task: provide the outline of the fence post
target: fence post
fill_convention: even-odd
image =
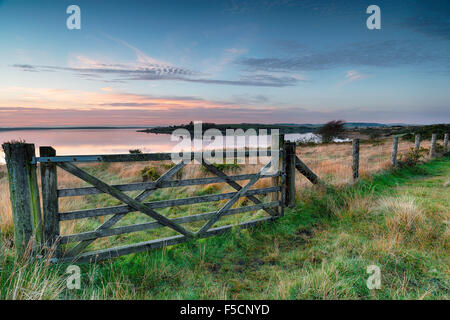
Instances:
[[[436,148],[437,134],[432,134],[430,150],[429,156],[431,157],[429,158],[434,158],[436,154]]]
[[[284,183],[284,165],[285,161],[284,146],[285,143],[284,138],[284,134],[279,134],[278,137],[273,135],[271,140],[278,139],[278,144],[280,153],[279,154],[279,170],[281,173],[281,177],[272,177],[272,186],[281,186],[281,192],[276,192],[272,193],[271,200],[274,201],[280,201],[281,203],[279,213],[280,215],[284,215],[285,192]],[[272,141],[273,145],[276,141]]]
[[[55,163],[50,163],[40,162],[41,176],[42,198],[43,203],[44,239],[46,248],[55,248],[55,256],[59,256],[59,250],[57,246],[57,242],[59,239],[60,234],[58,212],[57,178],[57,169]],[[56,151],[51,147],[40,147],[40,157],[51,157],[56,156]]]
[[[286,155],[285,166],[286,177],[285,182],[285,186],[286,194],[285,199],[287,207],[292,208],[295,204],[295,166],[296,150],[296,146],[295,142],[285,142],[284,151]]]
[[[449,133],[446,133],[444,136],[444,153],[448,152],[448,147],[449,137]]]
[[[419,133],[415,135],[415,150],[418,151],[420,149],[421,137],[420,133]]]
[[[392,148],[391,161],[392,166],[395,167],[397,166],[397,158],[398,146],[398,142],[399,138],[398,137],[394,137],[393,142]]]
[[[42,243],[42,220],[41,215],[39,193],[36,172],[36,165],[30,163],[35,155],[35,149],[34,144],[18,143],[5,143],[3,146],[8,171],[11,203],[14,223],[14,233],[16,253],[18,257],[22,257],[33,235],[35,239],[35,251],[39,250]]]
[[[353,180],[357,180],[359,176],[359,159],[360,143],[360,139],[353,139],[352,142],[352,164]]]

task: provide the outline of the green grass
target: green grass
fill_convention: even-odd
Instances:
[[[94,298],[115,299],[449,299],[449,233],[448,220],[450,158],[446,157],[412,168],[405,168],[377,175],[348,187],[302,190],[294,209],[286,210],[285,216],[276,221],[248,230],[235,230],[220,236],[137,254],[130,255],[91,265],[82,264],[81,290],[67,290],[54,279],[64,282],[66,265],[40,266],[40,281],[53,278],[55,284],[44,291],[43,297],[78,299]],[[11,298],[11,285],[18,276],[11,251],[8,247],[0,260],[2,271],[0,282],[0,298]],[[369,290],[366,285],[366,267],[373,264],[381,267],[382,285],[381,290]],[[29,286],[29,281],[23,281],[24,293]],[[209,194],[218,191],[205,189],[202,194]],[[33,269],[29,266],[23,270]]]

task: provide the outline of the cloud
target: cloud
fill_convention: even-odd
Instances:
[[[178,67],[166,62],[161,61],[147,55],[141,50],[122,40],[114,38],[106,34],[104,36],[133,50],[137,56],[137,61],[121,63],[100,61],[81,55],[71,56],[67,67],[45,65],[13,64],[12,66],[23,71],[44,72],[71,72],[75,75],[87,80],[99,81],[103,81],[107,83],[121,83],[129,81],[181,81],[185,82],[218,85],[245,86],[268,87],[283,87],[292,86],[304,80],[297,76],[276,75],[267,73],[265,74],[246,74],[242,75],[237,79],[220,79],[211,76],[211,73],[218,73],[227,65],[231,63],[239,56],[247,52],[247,49],[233,47],[224,50],[223,54],[219,61],[209,62],[212,66],[204,73],[196,72],[186,68]]]
[[[407,28],[415,32],[420,33],[435,39],[450,40],[450,2],[447,0],[435,0],[433,1],[422,1],[417,4],[418,10],[416,15],[404,19],[399,23],[397,25]]]
[[[429,50],[427,46],[416,41],[410,41],[386,40],[379,42],[361,42],[348,45],[321,52],[303,50],[290,57],[240,58],[236,63],[250,71],[282,71],[286,72],[291,71],[313,71],[330,69],[338,67],[356,67],[360,66],[383,67],[395,67],[407,65],[413,65],[429,63],[434,63],[449,68],[450,58],[448,51],[436,50]]]
[[[68,125],[75,126],[79,125],[94,126],[108,125],[113,126],[132,126],[136,125],[143,126],[185,123],[190,120],[198,120],[206,122],[226,123],[247,122],[254,122],[256,118],[261,123],[321,123],[335,119],[360,122],[369,119],[374,122],[391,123],[442,123],[444,119],[449,119],[450,115],[447,107],[433,108],[433,112],[424,108],[420,110],[411,110],[406,113],[402,110],[369,110],[362,108],[354,108],[334,111],[312,110],[301,108],[285,108],[265,107],[255,108],[235,107],[231,113],[229,107],[206,108],[201,106],[189,108],[180,106],[166,110],[132,109],[97,109],[81,110],[77,108],[50,110],[43,108],[11,107],[0,107],[0,127],[21,126],[25,123],[29,126],[55,126]]]
[[[355,5],[352,1],[334,0],[229,0],[225,5],[225,11],[235,14],[243,14],[257,12],[265,12],[276,9],[300,10],[327,16],[334,15],[350,14],[349,13],[359,9],[358,5]]]
[[[448,12],[445,15],[429,17],[422,16],[418,16],[406,18],[402,24],[399,25],[412,29],[414,31],[428,36],[440,38],[446,40],[450,40],[450,16]]]
[[[209,100],[193,96],[176,96],[164,95],[160,96],[154,95],[137,94],[111,91],[106,91],[100,88],[100,92],[76,90],[40,88],[12,87],[0,89],[0,94],[3,98],[0,102],[0,108],[4,107],[17,106],[32,108],[44,108],[48,110],[61,110],[77,108],[84,111],[95,110],[149,110],[153,111],[162,110],[168,111],[174,108],[185,108],[183,109],[198,108],[208,109],[217,108],[226,108],[230,111],[247,105],[243,100],[239,101],[236,99],[228,101]],[[262,97],[258,97],[260,100],[259,106],[264,105]],[[253,105],[250,101],[248,105]]]
[[[23,71],[32,72],[36,72],[38,71],[35,66],[34,66],[27,64],[16,64],[12,66],[20,69]]]
[[[344,85],[367,78],[367,74],[363,74],[355,70],[350,70],[346,72],[344,81],[340,82],[340,85]]]
[[[232,80],[208,78],[203,77],[196,73],[187,69],[169,66],[151,66],[139,68],[129,68],[125,65],[121,64],[112,64],[98,63],[93,66],[80,68],[68,67],[29,65],[26,66],[15,64],[11,66],[26,71],[44,72],[49,71],[68,71],[89,80],[99,80],[107,82],[120,82],[137,80],[146,81],[151,81],[172,80],[196,83],[223,85],[246,86],[277,87],[283,87],[292,86],[298,83],[302,79],[292,76],[277,76],[266,74],[244,75],[236,80]],[[106,77],[116,77],[111,80]]]

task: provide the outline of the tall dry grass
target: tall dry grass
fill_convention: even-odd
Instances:
[[[311,146],[299,146],[296,150],[297,154],[308,167],[327,183],[335,185],[340,185],[352,182],[351,161],[351,145],[347,143],[330,144]],[[141,171],[147,167],[152,166],[161,174],[167,171],[170,162],[134,162],[130,163],[118,163],[106,164],[102,163],[81,165],[101,175],[101,179],[107,183],[116,184],[142,181]],[[360,175],[365,176],[389,167],[392,139],[387,138],[376,143],[362,143],[360,149]],[[6,167],[0,165],[0,231],[4,234],[11,234],[13,223],[9,198],[9,189],[6,174]],[[89,185],[68,173],[58,168],[58,188],[69,188],[87,186]],[[82,208],[85,197],[71,197],[59,199],[59,204],[61,212],[72,211]],[[181,171],[181,178],[198,178],[214,175],[207,172],[198,164],[189,164]],[[244,174],[257,172],[261,166],[260,164],[247,164],[234,171],[226,172],[230,174]],[[310,182],[296,171],[296,188],[297,192],[311,186]],[[407,153],[414,143],[400,140],[397,154]],[[74,222],[66,222],[61,225],[63,234],[73,233],[75,227]],[[271,179],[261,179],[253,188],[261,188],[271,186]],[[187,188],[187,192],[193,192],[205,186]],[[424,141],[422,145],[429,148],[430,142]],[[222,184],[224,190],[231,191],[228,186]],[[240,181],[241,186],[247,181]],[[103,206],[99,202],[97,206]]]
[[[297,156],[315,173],[328,184],[337,185],[341,185],[352,182],[352,146],[348,143],[335,143],[333,144],[328,144],[312,146],[298,146],[296,150]],[[389,168],[392,144],[392,139],[389,138],[371,143],[362,142],[360,146],[360,176],[363,177]],[[398,159],[402,154],[406,154],[415,143],[401,140],[400,139],[398,149]],[[306,187],[310,186],[310,182],[300,174],[296,172],[296,190],[300,190]],[[427,149],[430,145],[430,141],[423,141],[421,145]]]
[[[0,289],[0,300],[51,300],[59,298],[66,288],[66,276],[57,269],[57,267],[51,264],[52,252],[41,258],[31,258],[31,242],[23,256],[19,259],[15,256],[13,247],[7,247],[4,240],[0,245],[0,268],[3,269],[9,260],[13,260],[11,272],[0,272],[0,282],[2,286]]]
[[[0,166],[0,233],[6,235],[11,234],[13,230],[13,221],[11,208],[11,204],[9,198],[9,189],[8,180],[6,174],[6,167],[1,165]]]

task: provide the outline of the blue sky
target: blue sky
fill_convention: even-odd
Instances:
[[[42,1],[0,0],[0,126],[69,125],[146,125],[184,123],[193,120],[221,122],[260,122],[315,123],[338,119],[353,121],[395,123],[449,123],[450,116],[450,1],[309,1],[280,0],[180,1]],[[369,30],[366,26],[366,8],[373,3],[381,8],[381,30]],[[70,30],[66,28],[67,8],[72,3],[81,8],[81,30]]]

